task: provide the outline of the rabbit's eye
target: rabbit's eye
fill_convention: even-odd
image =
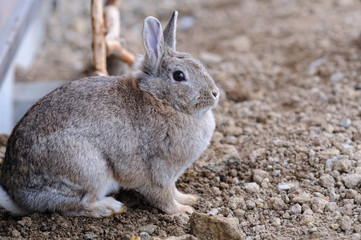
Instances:
[[[184,81],[186,80],[185,75],[183,72],[178,70],[179,71],[175,71],[173,74],[173,77],[175,81]]]

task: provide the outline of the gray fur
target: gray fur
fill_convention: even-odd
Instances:
[[[56,211],[69,215],[80,215],[98,217],[106,216],[124,211],[124,206],[113,198],[105,196],[121,188],[137,189],[155,206],[169,213],[184,212],[192,212],[190,205],[196,201],[197,197],[180,193],[175,186],[176,180],[202,153],[208,146],[215,127],[214,119],[211,110],[218,103],[218,96],[213,96],[218,90],[212,78],[203,66],[188,54],[175,52],[173,48],[164,44],[163,34],[160,27],[161,41],[155,36],[143,36],[143,39],[149,38],[158,39],[160,58],[154,62],[154,52],[145,41],[146,55],[141,69],[126,76],[116,77],[96,77],[79,80],[68,83],[50,93],[35,104],[18,123],[10,136],[0,178],[0,205],[15,214],[24,214],[34,212],[51,212]],[[172,73],[177,70],[183,71],[188,79],[184,82],[176,82],[172,77]],[[150,21],[153,27],[160,23],[154,18],[147,18],[145,22]],[[158,35],[159,31],[145,31],[143,35],[152,34]],[[171,21],[176,21],[175,13]]]

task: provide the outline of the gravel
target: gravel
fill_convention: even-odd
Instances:
[[[177,182],[177,187],[183,192],[201,195],[200,199],[194,206],[196,213],[191,216],[184,214],[170,215],[154,208],[135,191],[122,191],[114,196],[129,206],[127,212],[102,219],[62,216],[58,214],[34,214],[24,217],[14,217],[0,209],[0,237],[10,239],[86,239],[95,235],[97,239],[113,239],[130,240],[151,239],[194,240],[223,238],[211,227],[220,224],[237,239],[360,239],[361,229],[360,218],[361,190],[361,100],[360,81],[361,57],[360,14],[361,2],[356,0],[288,1],[223,1],[219,0],[207,1],[155,1],[145,2],[138,1],[122,1],[122,34],[126,48],[136,54],[143,52],[141,39],[142,23],[145,16],[153,15],[165,23],[174,9],[178,8],[182,26],[177,33],[179,50],[188,52],[202,60],[222,91],[220,105],[214,110],[217,126],[211,144],[205,153]],[[91,57],[90,47],[89,2],[85,0],[73,2],[61,1],[58,9],[49,20],[51,24],[41,53],[30,72],[18,71],[17,81],[41,80],[70,80],[86,75]],[[4,155],[7,136],[0,136],[0,163]],[[122,70],[129,70],[128,66],[122,64]]]

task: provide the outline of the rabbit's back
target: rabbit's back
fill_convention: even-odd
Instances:
[[[81,191],[86,191],[92,188],[107,175],[111,175],[126,188],[135,188],[146,185],[159,168],[166,169],[162,178],[171,179],[177,178],[187,167],[195,161],[208,145],[214,128],[214,121],[211,111],[200,119],[196,119],[154,99],[151,95],[140,90],[137,85],[137,80],[130,77],[126,78],[112,77],[106,78],[102,77],[75,81],[65,85],[49,94],[34,105],[14,129],[9,139],[3,170],[1,182],[7,189],[36,185],[46,185],[52,177],[65,176],[65,178],[82,186]],[[15,175],[19,177],[9,177]]]

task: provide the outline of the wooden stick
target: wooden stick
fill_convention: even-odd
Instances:
[[[107,31],[105,38],[107,50],[107,56],[113,55],[119,59],[123,61],[128,63],[129,65],[133,64],[135,59],[134,55],[129,52],[121,46],[120,41],[120,18],[119,7],[115,6],[121,1],[113,0],[108,0],[104,9],[105,24]]]
[[[92,27],[93,35],[92,37],[93,61],[95,69],[97,75],[108,75],[106,68],[106,45],[104,33],[105,32],[105,28],[103,14],[103,0],[92,0],[91,5],[91,11]]]

